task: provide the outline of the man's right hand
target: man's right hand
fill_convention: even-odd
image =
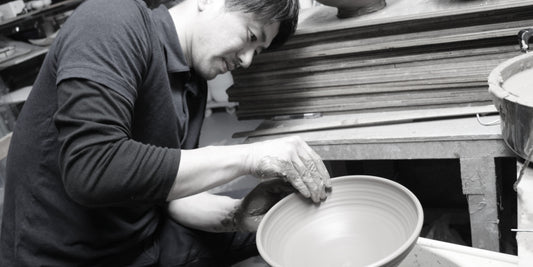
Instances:
[[[271,178],[281,178],[287,181],[305,197],[310,198],[316,203],[326,199],[327,195],[326,190],[331,189],[331,183],[329,174],[320,156],[299,137],[294,136],[253,143],[250,147],[250,155],[248,161],[250,168],[250,172],[255,176],[262,179]]]

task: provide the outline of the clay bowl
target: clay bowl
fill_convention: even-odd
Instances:
[[[382,9],[386,6],[386,0],[317,0],[317,2],[321,3],[328,6],[335,7],[338,9],[337,17],[344,18],[357,16],[373,12]]]
[[[260,254],[267,263],[276,267],[310,267],[341,266],[345,267],[362,266],[397,266],[407,255],[415,244],[423,225],[423,211],[420,203],[413,193],[398,183],[382,178],[371,176],[345,176],[332,179],[333,188],[331,194],[325,202],[316,205],[296,194],[289,195],[272,207],[260,223],[257,233],[257,246]]]

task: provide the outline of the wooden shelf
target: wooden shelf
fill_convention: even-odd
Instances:
[[[0,38],[0,46],[13,46],[16,50],[21,52],[16,52],[11,58],[0,63],[0,71],[34,58],[47,53],[50,47],[46,46],[38,46],[34,45],[24,42],[9,40],[4,38]]]
[[[66,0],[61,2],[53,4],[45,8],[37,10],[6,20],[0,22],[0,32],[4,34],[11,33],[15,33],[17,25],[33,21],[37,19],[57,13],[67,11],[65,10],[73,9],[85,0]]]

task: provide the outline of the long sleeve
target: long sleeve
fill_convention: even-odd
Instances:
[[[133,205],[137,203],[145,203],[156,202],[165,200],[177,174],[181,150],[158,147],[148,144],[143,144],[132,139],[131,132],[133,109],[132,104],[120,95],[100,84],[82,79],[69,79],[61,82],[58,87],[58,111],[54,117],[54,122],[59,132],[59,140],[61,144],[59,159],[62,178],[66,191],[73,200],[85,206],[102,206]]]

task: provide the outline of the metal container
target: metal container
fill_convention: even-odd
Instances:
[[[488,78],[489,90],[493,98],[493,102],[500,114],[502,135],[509,148],[522,158],[529,161],[533,153],[533,143],[532,139],[533,131],[533,75],[522,75],[526,73],[533,72],[533,53],[527,53],[529,49],[528,43],[533,33],[533,29],[521,30],[518,36],[521,50],[526,53],[510,59],[502,63],[492,70]],[[516,79],[517,75],[521,75],[522,81],[522,87],[531,84],[530,88],[526,88],[531,94],[531,98],[526,94],[518,94],[514,88],[507,88],[511,86],[507,82],[512,78]]]

